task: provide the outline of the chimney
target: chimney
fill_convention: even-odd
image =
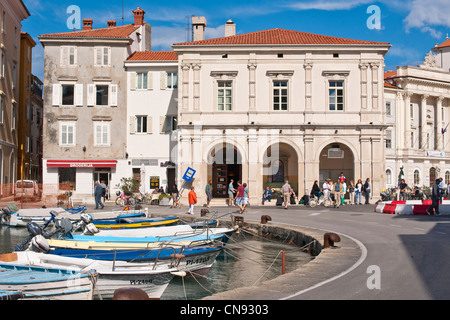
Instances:
[[[114,20],[108,20],[107,23],[107,27],[110,28],[112,27],[116,27],[116,21]]]
[[[134,15],[134,26],[142,26],[144,23],[144,19],[145,11],[141,9],[139,7],[133,11]]]
[[[198,17],[194,16],[192,17],[193,37],[193,41],[197,41],[204,40],[205,38],[205,30],[207,25],[205,17]]]
[[[93,19],[83,19],[83,30],[92,30],[93,23]]]
[[[225,25],[225,37],[233,36],[236,35],[236,25],[231,19],[227,21]]]

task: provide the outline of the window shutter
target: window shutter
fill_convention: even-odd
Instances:
[[[101,66],[102,64],[101,65],[102,59],[102,51],[100,47],[95,47],[94,50],[94,56],[95,62],[95,66]]]
[[[111,66],[111,47],[107,47],[106,49],[107,59],[107,65],[110,66]]]
[[[87,105],[90,106],[94,106],[95,104],[95,85],[93,84],[88,84],[87,89]]]
[[[61,101],[60,96],[61,98],[61,85],[59,84],[53,84],[53,95],[52,93],[53,106],[59,106]]]
[[[152,134],[153,132],[153,118],[150,116],[148,116],[147,119],[147,132],[148,134]]]
[[[163,90],[167,89],[167,73],[164,71],[160,73],[160,89]]]
[[[109,138],[109,124],[104,124],[103,127],[103,145],[110,145]]]
[[[60,53],[60,65],[62,66],[66,66],[68,65],[68,61],[70,49],[68,46],[61,46]]]
[[[117,84],[114,84],[110,85],[110,87],[111,92],[110,93],[110,105],[113,106],[117,106],[118,104],[118,86]]]
[[[153,74],[152,72],[148,72],[147,81],[147,89],[149,90],[153,90]]]
[[[167,129],[167,120],[166,116],[160,116],[160,133],[166,133]]]
[[[137,73],[135,72],[131,72],[130,75],[130,90],[136,90],[137,84]]]
[[[62,145],[66,145],[67,143],[67,136],[68,134],[67,129],[67,125],[62,125],[61,128],[61,143]]]
[[[130,134],[135,134],[136,132],[137,123],[137,119],[136,116],[130,116]]]
[[[78,106],[83,106],[83,84],[76,84],[75,87],[75,105]]]
[[[77,46],[74,46],[73,48],[74,60],[74,64],[76,67],[77,63]]]

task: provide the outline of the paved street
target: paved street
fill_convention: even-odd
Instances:
[[[261,215],[269,215],[273,219],[270,223],[319,229],[321,235],[325,231],[332,231],[354,240],[362,249],[361,257],[345,272],[338,272],[344,274],[312,290],[303,290],[301,295],[274,296],[273,299],[314,299],[318,300],[335,299],[351,300],[364,299],[408,299],[450,299],[450,273],[448,272],[450,252],[450,216],[428,216],[394,215],[375,213],[373,205],[351,206],[346,205],[338,209],[320,207],[312,208],[300,206],[292,206],[287,210],[277,207],[250,207],[244,217],[246,222],[260,222]],[[176,209],[157,206],[148,206],[151,214],[184,215],[188,208]],[[369,289],[367,284],[369,277],[376,274],[371,270],[379,270],[380,289]],[[235,207],[231,210],[227,207],[215,207],[209,209],[221,213],[236,212]],[[104,210],[119,208],[108,203]],[[197,206],[195,210],[196,216],[200,216],[201,207]],[[333,254],[339,253],[338,248]]]

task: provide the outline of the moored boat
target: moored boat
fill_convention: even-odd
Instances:
[[[115,219],[109,220],[93,220],[92,222],[97,229],[104,230],[110,229],[114,230],[119,229],[131,229],[144,228],[164,226],[174,225],[180,221],[179,217],[174,216],[172,217],[160,217],[156,218],[136,217],[138,218],[130,217],[119,217]]]

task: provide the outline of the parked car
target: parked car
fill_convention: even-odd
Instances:
[[[41,199],[42,193],[41,189],[40,189],[38,184],[37,181],[33,180],[17,180],[14,186],[14,200],[20,200],[18,199],[27,200],[32,200],[36,201]]]

